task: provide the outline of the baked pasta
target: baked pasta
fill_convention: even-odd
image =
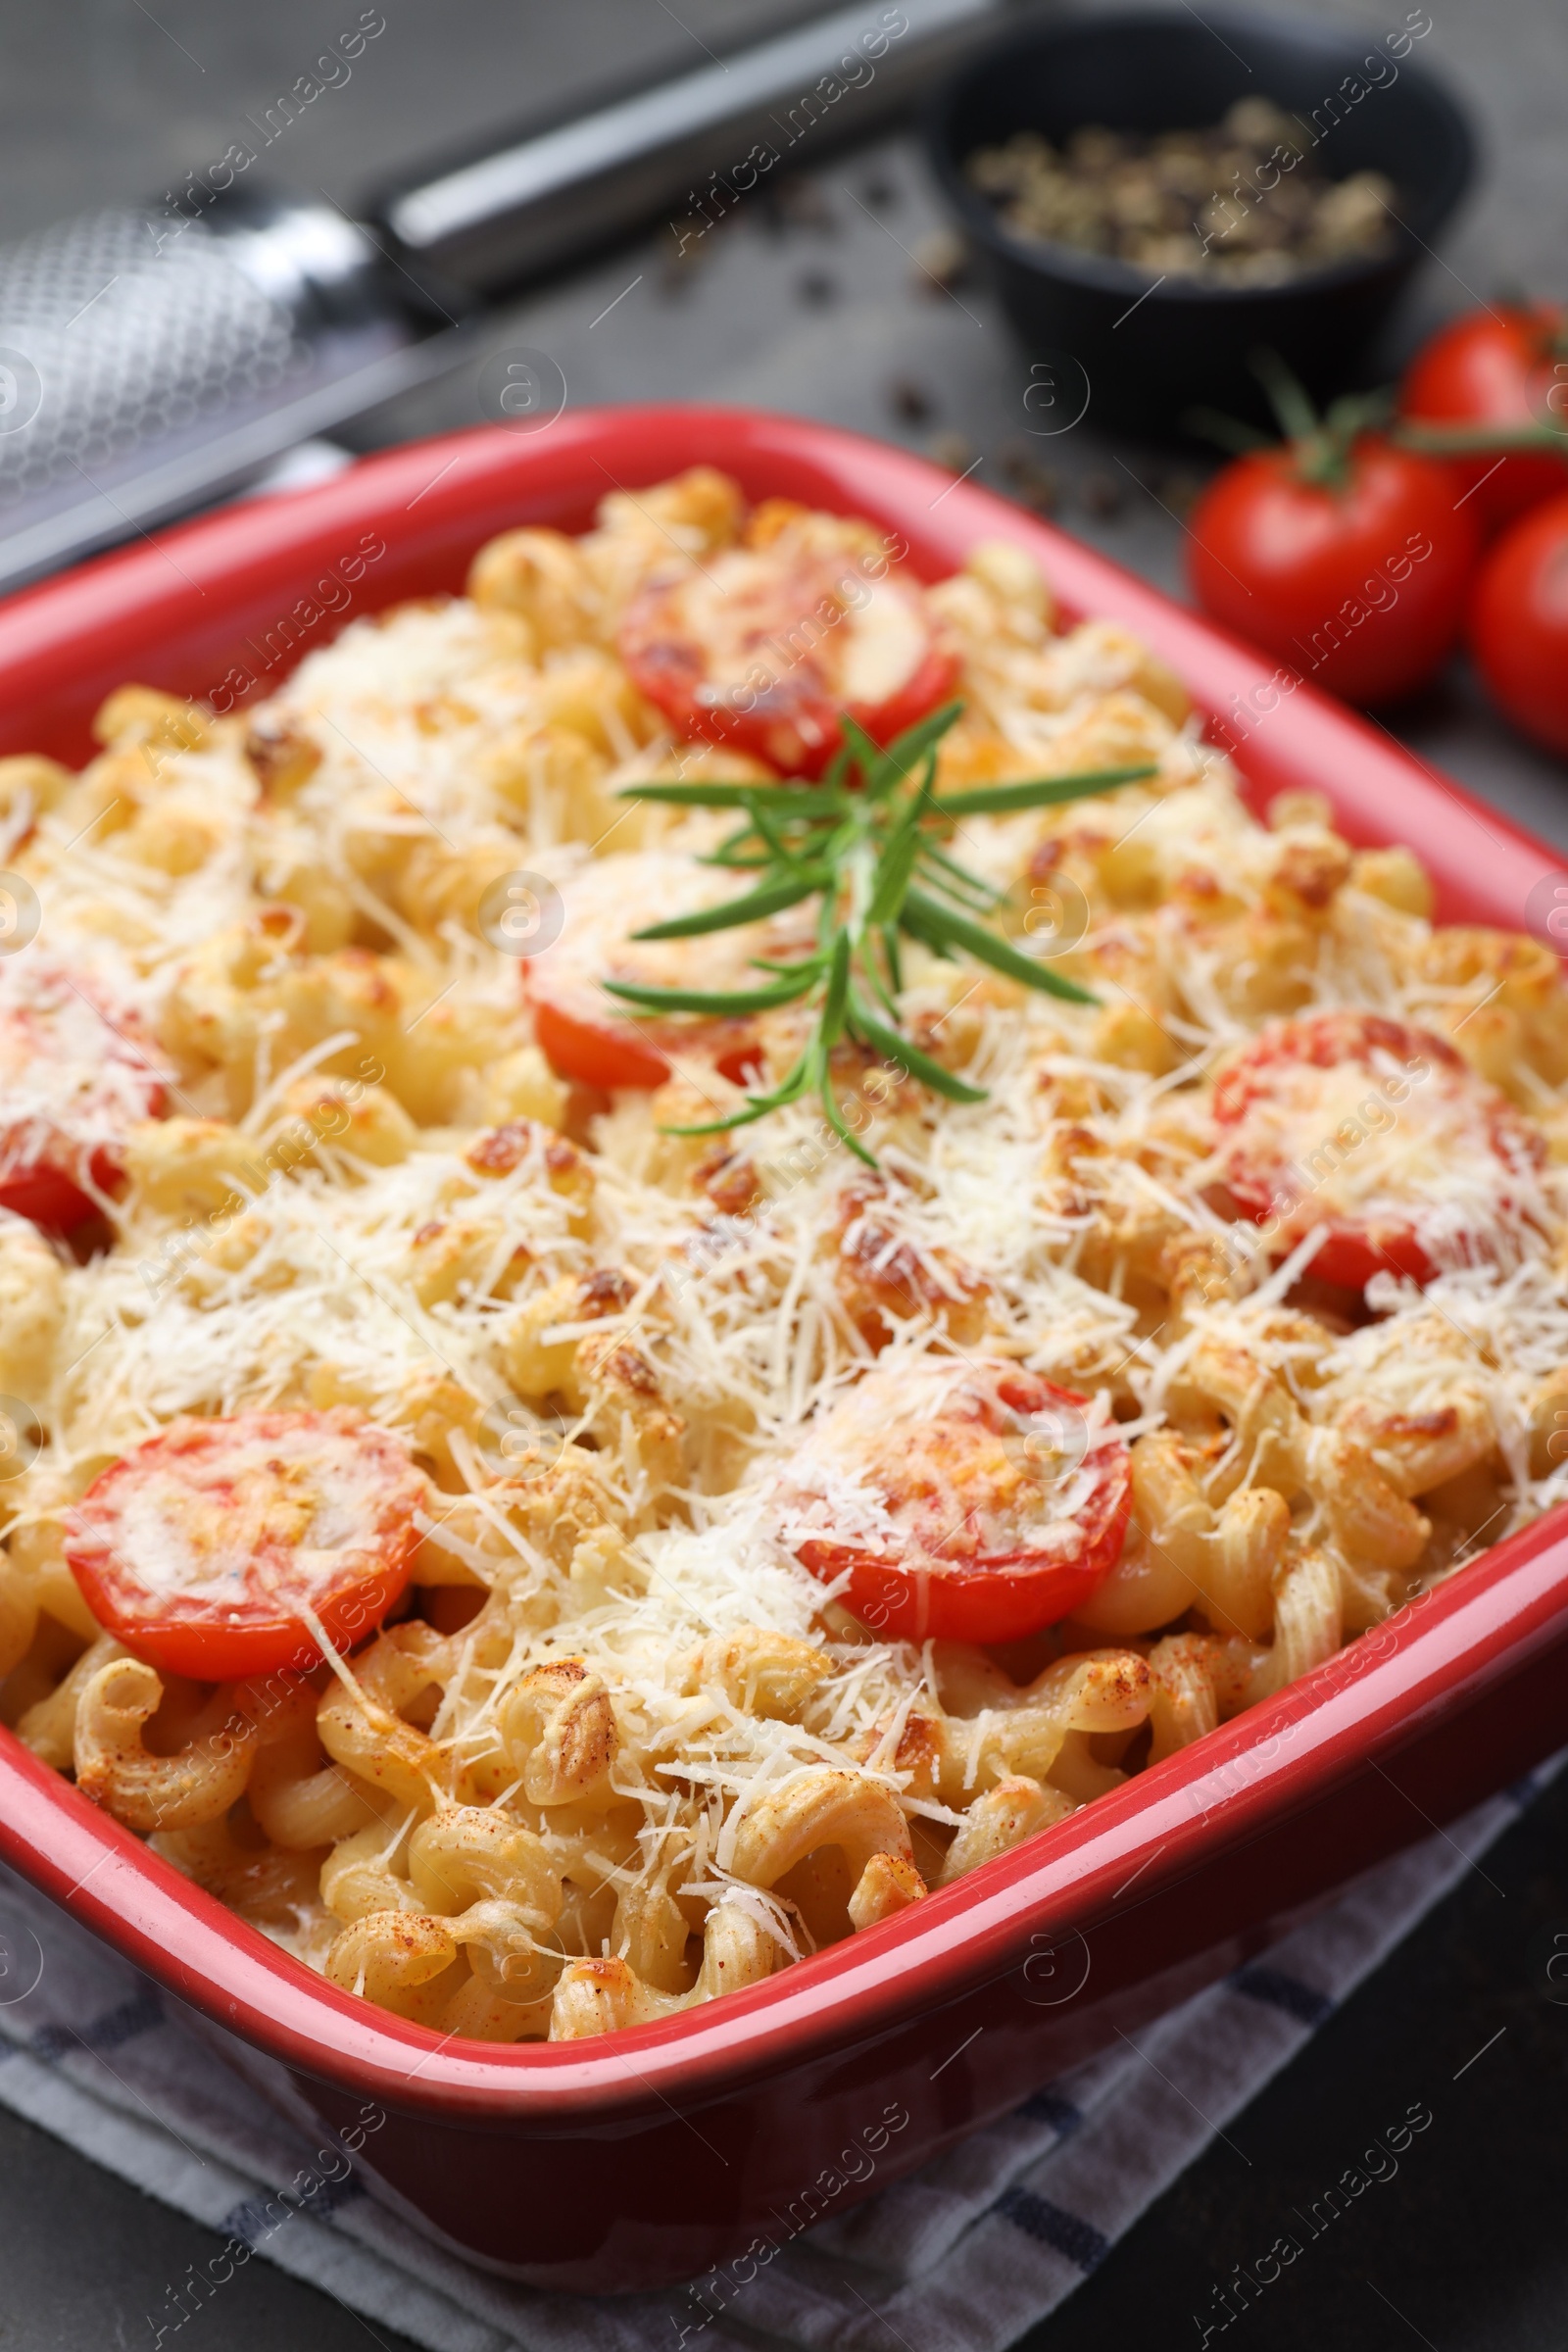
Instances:
[[[511,530],[479,552],[466,592],[355,621],[265,703],[229,715],[126,685],[97,714],[99,753],[78,776],[42,758],[0,761],[8,904],[37,903],[37,934],[0,961],[0,1389],[10,1431],[0,1580],[0,1712],[19,1738],[177,1867],[335,1984],[440,2033],[505,2042],[600,2034],[706,2002],[916,1903],[1300,1676],[1560,1495],[1568,1439],[1564,1191],[1568,1011],[1556,959],[1526,936],[1434,925],[1427,878],[1410,849],[1352,851],[1309,795],[1252,816],[1171,673],[1113,622],[1059,623],[1036,564],[1004,541],[929,585],[870,524],[741,496],[703,468],[605,503],[586,536]],[[873,929],[900,896],[843,848],[892,741],[919,751],[910,820],[973,918],[906,922],[859,998],[834,922]],[[1104,785],[1051,805],[1007,785],[1090,776]]]

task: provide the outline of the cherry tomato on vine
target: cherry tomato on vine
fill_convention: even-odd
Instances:
[[[1494,449],[1448,457],[1487,532],[1496,530],[1540,503],[1568,491],[1568,315],[1559,304],[1497,305],[1463,317],[1441,329],[1418,353],[1404,378],[1399,402],[1402,416],[1427,425],[1497,430],[1534,426],[1562,433],[1565,443],[1560,457],[1548,449],[1500,455]]]
[[[407,1585],[426,1483],[397,1440],[350,1409],[248,1411],[227,1418],[175,1421],[101,1472],[68,1521],[65,1555],[93,1616],[135,1654],[159,1669],[203,1681],[223,1682],[316,1661],[320,1655],[317,1625],[335,1648],[349,1648],[376,1627]]]
[[[883,1638],[999,1643],[1021,1638],[1073,1613],[1110,1570],[1121,1553],[1131,1505],[1130,1457],[1113,1420],[1098,1416],[1095,1402],[1007,1362],[931,1359],[867,1372],[808,1436],[791,1462],[784,1501],[786,1538],[811,1574],[842,1587],[844,1605]]]
[[[1470,506],[1455,506],[1456,483],[1445,462],[1403,451],[1374,433],[1335,434],[1332,419],[1322,431],[1243,456],[1218,473],[1191,512],[1188,562],[1193,592],[1206,612],[1302,676],[1353,702],[1378,704],[1410,693],[1438,672],[1458,639],[1481,535]]]
[[[1534,509],[1513,524],[1487,557],[1474,588],[1468,638],[1476,663],[1494,702],[1522,730],[1555,752],[1568,756],[1568,494]]]
[[[1484,1263],[1494,1254],[1496,1221],[1524,1210],[1544,1157],[1544,1138],[1443,1038],[1396,1020],[1357,1010],[1337,1010],[1273,1022],[1232,1056],[1216,1079],[1212,1102],[1224,1184],[1237,1210],[1267,1228],[1281,1258],[1314,1229],[1325,1232],[1309,1271],[1326,1282],[1359,1291],[1380,1270],[1425,1283],[1444,1265]]]

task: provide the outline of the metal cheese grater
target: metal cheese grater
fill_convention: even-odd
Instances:
[[[103,209],[0,248],[0,589],[10,588],[239,486],[280,453],[458,364],[478,333],[486,297],[562,266],[676,204],[708,174],[733,167],[759,136],[780,146],[779,122],[800,120],[802,101],[873,27],[882,43],[873,74],[800,149],[804,159],[833,136],[857,136],[914,95],[998,18],[1009,0],[904,0],[900,8],[843,8],[700,71],[605,99],[568,123],[535,123],[487,156],[458,158],[377,198],[360,223],[324,204],[234,185],[197,218],[133,207]]]
[[[168,237],[169,220],[114,208],[68,220],[0,250],[0,585],[12,586],[238,483],[279,451],[403,387],[438,356],[401,305],[388,301],[380,278],[387,266],[365,232],[327,208],[247,198]]]

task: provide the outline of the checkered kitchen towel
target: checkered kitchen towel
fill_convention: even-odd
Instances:
[[[15,1878],[0,1870],[0,2101],[229,2241],[212,2275],[230,2278],[245,2247],[436,2352],[730,2352],[760,2335],[815,2352],[886,2352],[890,2339],[918,2340],[924,2352],[997,2352],[1063,2301],[1135,2221],[1460,1878],[1556,1766],[1354,1884],[1333,1906],[1247,1968],[1052,2085],[905,2181],[800,2235],[746,2280],[726,2272],[690,2287],[610,2301],[542,2292],[500,2281],[428,2243],[368,2196],[353,2171],[328,2179],[316,2150],[183,2026],[151,1985]],[[188,2308],[172,2298],[149,2318],[172,2348]]]

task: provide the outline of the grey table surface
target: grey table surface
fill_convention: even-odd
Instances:
[[[1287,2352],[1426,2343],[1435,2352],[1559,2352],[1568,2341],[1568,2234],[1562,2223],[1568,2014],[1533,1989],[1526,1949],[1543,1926],[1568,1925],[1568,1785],[1560,1783],[1234,2127],[1179,2182],[1031,2345],[1031,2352],[1074,2352],[1192,2333],[1213,2283],[1273,2239],[1283,2211],[1413,2096],[1427,2097],[1444,2123],[1422,2158],[1294,2279],[1289,2300],[1245,2320],[1253,2341]],[[942,216],[912,138],[895,132],[813,161],[792,186],[744,207],[682,267],[665,226],[495,314],[479,355],[340,436],[357,451],[476,420],[482,357],[517,345],[549,353],[577,403],[694,397],[763,405],[843,423],[931,454],[1006,493],[1019,444],[1053,475],[1059,520],[1120,562],[1182,594],[1183,508],[1202,461],[1099,435],[1093,414],[1054,441],[1024,440],[1029,368],[982,284],[935,288],[917,260]],[[259,11],[225,0],[70,0],[40,12],[0,0],[0,236],[99,202],[158,193],[223,149],[358,12],[288,0]],[[274,180],[347,205],[388,172],[542,106],[567,107],[608,73],[656,74],[814,11],[763,0],[581,0],[568,10],[540,0],[381,0],[387,28],[267,159]],[[1440,317],[1516,286],[1568,293],[1568,179],[1560,160],[1568,91],[1568,16],[1561,0],[1434,0],[1423,55],[1466,95],[1483,130],[1485,181],[1387,338],[1387,368]],[[216,2241],[14,2119],[0,2115],[0,2352],[74,2352],[151,2341],[145,2315]],[[1420,754],[1549,840],[1568,847],[1568,773],[1499,726],[1462,666],[1388,723]],[[305,2342],[321,2352],[394,2339],[261,2263],[220,2322],[223,2352]],[[1319,0],[1311,12],[1384,33],[1406,16],[1389,0]],[[1453,2066],[1502,2028],[1490,2057],[1454,2082]]]

